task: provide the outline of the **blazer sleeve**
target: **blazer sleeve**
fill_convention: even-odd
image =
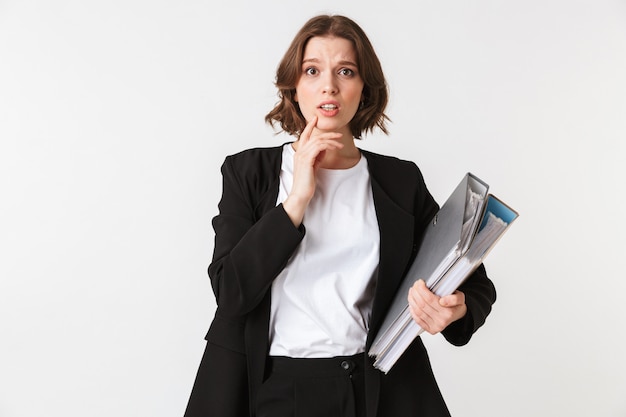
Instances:
[[[303,226],[296,229],[281,205],[269,209],[257,219],[256,208],[257,201],[268,189],[259,189],[260,181],[256,178],[241,178],[239,174],[244,170],[238,169],[237,161],[228,156],[222,166],[223,185],[222,196],[218,206],[219,212],[212,222],[215,233],[215,244],[213,258],[208,270],[219,311],[222,316],[238,317],[244,315],[252,310],[260,303],[274,279],[284,267],[304,236],[305,230]],[[271,174],[260,172],[260,176]]]
[[[465,294],[467,310],[467,314],[462,318],[450,324],[442,333],[446,340],[452,344],[458,346],[466,345],[470,340],[472,336],[485,322],[486,318],[491,311],[492,307],[496,300],[496,291],[493,282],[488,278],[485,267],[482,263],[477,269],[458,289]]]

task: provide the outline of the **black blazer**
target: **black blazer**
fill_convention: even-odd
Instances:
[[[282,147],[252,149],[227,157],[222,167],[223,193],[219,205],[219,214],[212,220],[215,231],[215,248],[209,271],[212,286],[217,302],[217,309],[206,339],[208,343],[187,408],[186,417],[240,417],[253,414],[256,391],[264,380],[268,343],[271,284],[296,249],[306,232],[305,224],[296,229],[280,204],[276,207],[282,154]],[[384,318],[385,313],[418,248],[419,240],[425,227],[439,209],[425,185],[422,175],[414,163],[361,150],[367,159],[372,185],[374,203],[380,231],[380,258],[377,284],[367,342],[368,349]],[[397,417],[418,415],[445,416],[450,415],[436,384],[422,340],[418,337],[387,375],[373,369],[371,359],[366,359],[366,384],[368,417]],[[482,266],[460,288],[466,295],[467,315],[441,332],[449,342],[455,345],[464,345],[484,322],[495,300],[495,289]]]

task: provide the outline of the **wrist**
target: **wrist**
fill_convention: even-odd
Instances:
[[[299,227],[302,223],[302,222],[308,201],[304,199],[297,196],[289,195],[282,203],[284,209],[288,216],[291,220],[295,227]]]

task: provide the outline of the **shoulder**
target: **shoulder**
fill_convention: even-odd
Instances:
[[[227,156],[224,161],[221,168],[223,183],[223,192],[234,193],[250,202],[253,206],[257,204],[257,200],[273,189],[278,190],[276,185],[279,178],[282,159],[282,153],[283,145],[275,147],[257,148],[249,149]]]
[[[371,174],[376,180],[385,182],[390,181],[400,181],[404,183],[414,183],[423,184],[424,182],[422,174],[419,168],[413,161],[405,160],[392,156],[384,155],[368,151],[361,150],[362,154],[366,157]]]
[[[226,161],[235,164],[247,164],[253,162],[261,163],[274,162],[281,157],[284,144],[283,145],[271,147],[260,147],[247,149],[226,157]]]
[[[267,176],[275,172],[279,172],[282,159],[282,154],[283,144],[282,146],[253,148],[244,150],[226,157],[221,170],[225,173],[231,170],[237,177],[246,177],[258,175]]]
[[[423,176],[419,168],[414,162],[391,156],[384,155],[362,150],[363,155],[366,157],[372,181],[376,184],[401,207],[407,208],[412,207],[414,212],[419,213],[420,218],[429,219],[436,211],[438,207],[427,187]]]

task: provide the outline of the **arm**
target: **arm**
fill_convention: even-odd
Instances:
[[[209,267],[209,274],[220,312],[225,315],[234,316],[242,315],[252,310],[262,299],[274,279],[283,268],[303,238],[305,231],[303,226],[296,228],[281,205],[271,209],[257,220],[255,214],[254,205],[243,179],[239,177],[237,168],[229,156],[222,166],[223,184],[222,197],[218,206],[220,212],[213,220],[213,227],[215,231],[215,245],[213,259]],[[261,193],[261,189],[252,192]]]
[[[209,268],[209,273],[221,315],[239,316],[247,313],[256,307],[263,298],[275,278],[283,269],[303,238],[305,231],[302,221],[305,210],[315,190],[315,170],[326,151],[339,149],[344,146],[335,140],[342,135],[330,132],[318,134],[312,134],[318,120],[314,118],[306,127],[299,138],[299,145],[294,158],[294,175],[292,189],[283,204],[269,210],[257,220],[255,196],[265,193],[258,184],[264,182],[253,176],[267,175],[267,172],[257,172],[243,179],[233,162],[233,158],[227,158],[222,168],[223,180],[223,194],[219,204],[219,215],[212,220],[215,231],[215,247],[213,261]]]
[[[474,333],[485,323],[486,317],[490,314],[492,307],[496,300],[496,290],[492,281],[488,277],[484,265],[481,264],[478,268],[457,290],[465,295],[465,303],[467,307],[467,313],[460,319],[447,326],[442,332],[445,338],[453,345],[460,346],[468,343]]]

